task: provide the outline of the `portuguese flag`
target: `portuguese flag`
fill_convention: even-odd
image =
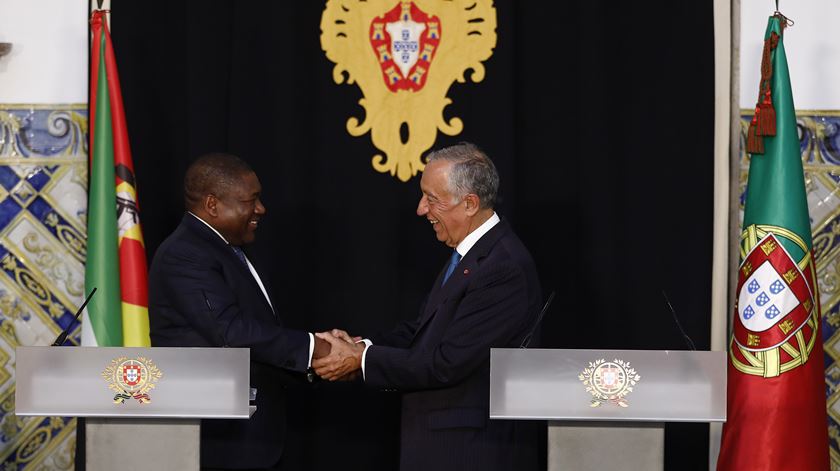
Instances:
[[[734,315],[728,362],[727,421],[724,426],[717,470],[751,470],[830,470],[819,296],[803,170],[793,101],[783,39],[787,19],[777,12],[770,20],[766,31],[758,101],[748,133],[747,150],[751,155],[746,203],[740,245],[741,262],[739,268]]]
[[[137,204],[135,179],[115,58],[104,11],[98,10],[93,13],[91,23],[93,38],[91,50],[90,93],[90,156],[86,282],[86,291],[90,292],[94,287],[98,290],[87,307],[82,339],[83,345],[114,346],[150,346],[149,334],[146,260]]]

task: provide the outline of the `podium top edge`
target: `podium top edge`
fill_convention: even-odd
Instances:
[[[251,349],[247,347],[160,347],[149,347],[127,346],[73,346],[69,345],[63,346],[31,346],[19,345],[14,348],[17,350],[55,349],[88,350],[100,350],[104,351],[111,350],[147,350],[160,351],[183,350],[212,351],[220,350],[243,351]]]
[[[544,348],[491,348],[491,352],[498,351],[549,352],[574,352],[593,353],[597,352],[604,353],[623,353],[630,352],[639,354],[644,353],[683,354],[705,354],[712,353],[723,354],[728,353],[724,350],[662,350],[640,349],[596,349],[592,348],[578,349]]]

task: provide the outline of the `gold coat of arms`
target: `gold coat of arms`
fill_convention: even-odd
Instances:
[[[632,392],[636,384],[641,380],[641,376],[632,368],[629,362],[619,359],[608,362],[603,358],[591,363],[579,374],[578,378],[584,385],[587,391],[593,396],[590,407],[597,407],[605,403],[609,403],[623,407],[628,407],[626,396]]]
[[[486,73],[482,63],[491,56],[496,43],[496,14],[491,0],[328,0],[321,21],[321,45],[329,60],[335,63],[333,78],[336,83],[358,84],[364,96],[359,102],[366,112],[362,123],[354,116],[347,120],[347,131],[356,138],[370,131],[373,143],[385,155],[373,155],[372,166],[379,172],[387,172],[404,182],[425,168],[420,155],[433,146],[438,130],[450,136],[459,134],[463,129],[463,121],[457,117],[446,120],[442,110],[453,101],[445,96],[454,81],[464,83],[467,70],[471,81],[480,83]]]
[[[139,403],[144,404],[151,402],[151,398],[148,393],[161,378],[162,373],[150,358],[140,357],[132,359],[123,356],[115,359],[105,368],[101,375],[108,384],[109,389],[116,393],[113,399],[114,404],[122,404],[128,399],[136,399]]]

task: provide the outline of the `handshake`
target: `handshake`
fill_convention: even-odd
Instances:
[[[315,348],[313,354],[312,367],[318,376],[328,381],[345,380],[353,380],[357,378],[361,369],[362,357],[367,345],[361,341],[361,337],[352,337],[345,331],[338,329],[334,329],[330,331],[315,333]]]

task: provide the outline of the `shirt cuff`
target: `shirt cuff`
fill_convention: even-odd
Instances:
[[[313,354],[314,354],[315,339],[313,334],[312,333],[308,333],[310,341],[309,342],[309,350],[307,368],[311,368]]]
[[[366,354],[369,348],[373,345],[371,341],[368,339],[363,339],[355,343],[363,343],[366,345],[362,355],[361,366],[362,374],[363,382],[365,378],[365,366]]]

